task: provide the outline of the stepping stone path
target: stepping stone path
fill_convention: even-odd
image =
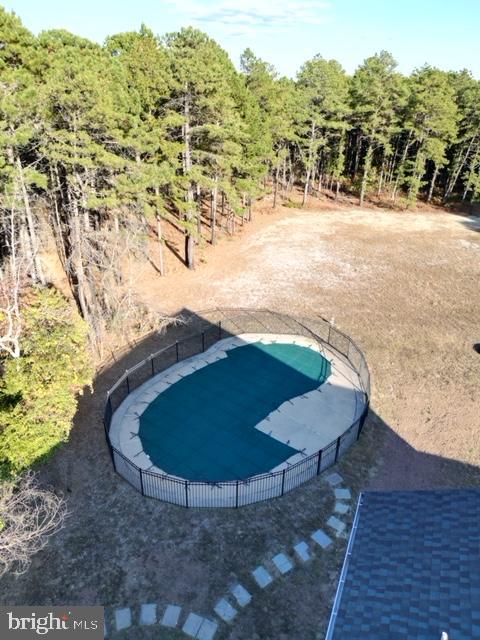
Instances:
[[[211,620],[204,618],[201,627],[196,636],[197,640],[213,640],[213,639],[218,627],[217,623]]]
[[[140,625],[151,625],[156,623],[156,604],[142,604],[140,614]]]
[[[338,473],[334,472],[326,477],[327,482],[331,487],[335,487],[343,482],[343,478]]]
[[[335,513],[342,515],[346,514],[349,510],[349,505],[345,503],[341,502],[336,502],[335,505],[334,509]]]
[[[181,607],[174,605],[168,605],[164,613],[161,623],[164,626],[168,627],[173,628],[177,626],[178,621],[181,611]]]
[[[237,611],[224,597],[219,601],[218,601],[214,608],[215,613],[222,619],[226,622],[231,622],[236,615]]]
[[[336,488],[334,491],[335,497],[338,500],[350,500],[351,498],[351,493],[349,489],[340,488]]]
[[[327,525],[336,531],[337,535],[338,535],[342,534],[345,530],[346,528],[346,524],[335,516],[331,516],[327,521]]]
[[[197,640],[213,640],[218,628],[217,622],[194,613],[189,613],[183,625],[182,629],[185,634]],[[340,515],[346,515],[350,509],[351,493],[349,489],[337,486],[343,483],[343,479],[338,473],[334,472],[326,476],[326,481],[333,489],[336,501],[333,512]],[[239,611],[224,597],[217,602],[214,608],[215,613],[224,621],[230,623]],[[237,583],[229,587],[229,591],[239,607],[245,607],[251,602],[252,596],[243,585]],[[160,622],[164,627],[174,628],[178,625],[181,612],[181,607],[177,605],[168,605]],[[139,625],[154,625],[157,621],[157,605],[153,603],[141,604]],[[132,610],[128,607],[114,610],[115,626],[117,631],[129,628],[132,624]],[[257,585],[263,589],[273,582],[274,578],[263,565],[259,565],[251,574]],[[279,553],[272,558],[273,565],[283,575],[291,571],[295,565],[291,558],[284,553]],[[313,558],[308,542],[302,541],[292,547],[297,560],[304,563]],[[311,533],[311,539],[324,550],[330,547],[334,542],[321,528]],[[347,524],[332,514],[325,524],[332,528],[338,536],[346,530]],[[104,638],[107,638],[107,624],[104,622]]]
[[[304,562],[308,561],[311,557],[310,550],[307,543],[303,541],[294,546],[294,551],[296,555],[300,561]]]
[[[189,613],[189,614],[182,628],[183,632],[192,637],[195,638],[203,622],[203,618],[195,613]]]
[[[240,584],[236,584],[229,589],[235,598],[239,606],[243,607],[249,604],[252,598],[251,594]]]
[[[331,538],[324,532],[320,529],[311,534],[311,538],[323,549],[328,548],[333,542]]]
[[[128,606],[127,608],[115,609],[115,618],[116,630],[119,631],[130,627],[132,623],[131,609]]]
[[[259,566],[251,573],[254,579],[260,588],[264,588],[270,584],[273,580],[272,576],[271,576],[263,566]]]
[[[183,632],[193,638],[200,640],[213,640],[215,634],[218,627],[217,623],[211,620],[202,617],[194,613],[190,613],[187,618],[182,628]]]
[[[281,574],[284,574],[288,572],[293,568],[293,564],[289,558],[283,553],[280,553],[273,557],[272,561]]]

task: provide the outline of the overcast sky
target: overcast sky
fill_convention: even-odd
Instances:
[[[242,51],[249,46],[260,57],[274,64],[281,74],[294,76],[303,62],[318,53],[328,59],[335,58],[351,73],[368,56],[383,49],[390,51],[399,63],[399,70],[406,74],[425,63],[447,70],[467,68],[480,79],[480,0],[332,0],[328,1],[306,0],[116,0],[82,0],[76,3],[65,0],[0,0],[0,4],[17,13],[25,25],[34,32],[52,28],[64,28],[80,35],[102,43],[107,35],[137,29],[143,21],[158,35],[190,25],[200,28],[216,39],[229,53],[237,66]]]

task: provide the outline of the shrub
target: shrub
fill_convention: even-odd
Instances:
[[[14,478],[21,472],[47,459],[60,444],[68,439],[77,405],[77,394],[86,385],[91,383],[93,371],[88,343],[88,327],[69,302],[53,288],[33,289],[24,301],[22,311],[23,320],[21,354],[19,358],[8,358],[3,363],[3,376],[0,382],[0,478]]]

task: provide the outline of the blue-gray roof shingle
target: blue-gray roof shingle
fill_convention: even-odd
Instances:
[[[472,640],[480,637],[480,489],[453,489],[429,491],[366,492],[361,495],[349,555],[345,563],[343,573],[344,585],[336,600],[336,618],[331,620],[328,638],[332,640],[440,640],[442,631],[446,632],[450,640]]]

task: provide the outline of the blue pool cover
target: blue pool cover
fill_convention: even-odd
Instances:
[[[258,430],[254,427],[287,400],[318,388],[331,374],[329,361],[312,349],[294,344],[269,344],[255,343],[228,350],[226,356],[186,376],[158,395],[141,416],[139,433],[144,449],[155,466],[168,473],[188,479],[215,482],[242,479],[269,471],[296,453],[295,449]]]

